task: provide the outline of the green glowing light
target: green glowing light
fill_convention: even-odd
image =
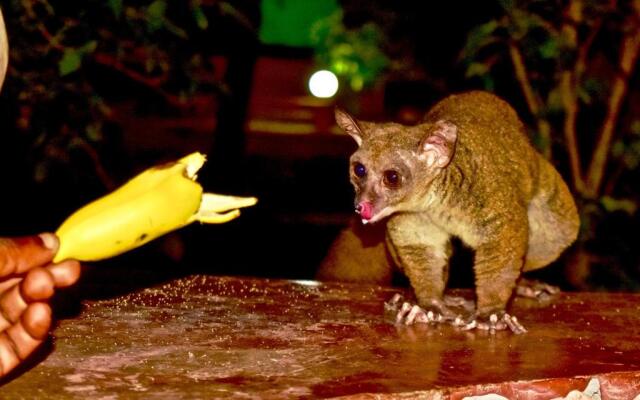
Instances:
[[[261,0],[262,21],[260,29],[260,38],[263,43],[271,45],[281,45],[295,47],[312,47],[311,34],[311,28],[315,22],[330,15],[339,8],[338,4],[336,0]]]

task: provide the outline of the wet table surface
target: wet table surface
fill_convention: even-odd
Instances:
[[[592,376],[599,379],[603,399],[630,398],[640,393],[640,295],[624,294],[564,293],[545,304],[517,298],[511,309],[530,332],[521,335],[467,331],[448,326],[397,326],[382,304],[403,289],[349,284],[320,284],[314,281],[293,281],[192,276],[111,299],[85,302],[79,316],[61,320],[55,330],[53,344],[42,361],[3,385],[0,391],[1,398],[75,398],[82,399],[143,398],[322,398],[344,396],[360,398],[461,398],[473,394],[497,393],[510,398],[537,399],[564,396],[572,389],[583,389]]]

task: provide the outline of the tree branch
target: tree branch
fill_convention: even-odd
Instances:
[[[99,155],[95,148],[88,143],[85,139],[78,135],[74,136],[74,143],[81,149],[85,152],[90,159],[92,163],[97,176],[105,188],[109,191],[116,189],[116,184],[111,176],[104,167]]]
[[[629,80],[637,61],[640,50],[640,0],[634,0],[632,6],[634,13],[627,18],[630,28],[624,32],[620,48],[620,56],[618,66],[618,71],[613,80],[611,92],[607,106],[607,112],[597,140],[592,159],[588,169],[586,195],[596,198],[600,193],[602,183],[617,122],[623,100],[628,90]]]
[[[579,105],[577,93],[578,72],[582,70],[585,59],[580,59],[581,56],[586,58],[586,49],[578,50],[578,58],[573,70],[564,66],[560,76],[560,81],[559,85],[560,95],[564,111],[563,130],[569,161],[572,179],[573,189],[582,194],[585,186],[584,182],[581,161],[577,137],[576,127],[579,110]],[[572,0],[565,11],[565,21],[562,25],[561,34],[564,41],[567,45],[574,49],[578,47],[578,35],[576,26],[583,20],[582,7],[583,5],[581,0]]]
[[[570,71],[562,71],[560,81],[560,94],[564,110],[563,130],[569,161],[572,179],[573,188],[579,193],[583,193],[585,188],[579,150],[579,146],[577,141],[576,124],[578,113],[578,104],[574,80],[574,74]]]
[[[128,78],[141,84],[153,91],[163,98],[169,105],[179,108],[184,107],[184,102],[178,96],[168,93],[161,88],[162,84],[167,80],[167,74],[164,74],[157,77],[148,77],[128,67],[111,55],[103,53],[93,53],[93,59],[99,64],[108,67],[119,72]]]
[[[524,60],[519,49],[513,41],[510,41],[508,45],[509,52],[517,80],[524,96],[526,103],[531,113],[535,117],[538,133],[546,145],[541,149],[545,158],[550,159],[552,155],[551,144],[551,127],[548,121],[541,117],[542,102],[535,92],[531,84]]]
[[[626,168],[625,164],[623,160],[619,160],[616,164],[612,169],[612,172],[608,174],[607,178],[606,183],[603,183],[604,186],[602,190],[602,195],[609,196],[614,196],[614,191],[618,183],[620,178],[624,172]]]

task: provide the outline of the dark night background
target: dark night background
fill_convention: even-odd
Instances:
[[[534,142],[553,149],[554,163],[569,181],[569,160],[561,131],[553,130],[551,143],[536,136],[536,119],[529,110],[513,67],[495,38],[521,46],[534,88],[540,91],[544,109],[540,114],[554,126],[563,126],[553,79],[578,57],[562,46],[570,46],[513,10],[524,10],[560,27],[567,23],[566,1],[427,2],[423,1],[295,0],[173,2],[169,1],[89,1],[78,7],[62,1],[39,2],[22,1],[2,2],[12,51],[10,71],[0,99],[0,167],[2,183],[0,233],[3,237],[55,229],[68,214],[147,167],[199,149],[210,157],[200,179],[207,191],[258,196],[260,203],[229,224],[209,226],[193,225],[112,260],[86,265],[79,287],[94,288],[109,282],[122,291],[193,273],[311,279],[333,238],[348,222],[352,212],[352,190],[348,181],[347,158],[355,146],[349,137],[336,132],[331,115],[336,104],[365,119],[413,122],[434,102],[448,94],[468,89],[489,89],[510,101],[531,129]],[[567,289],[638,290],[640,282],[637,243],[637,165],[640,122],[634,120],[638,108],[637,75],[634,69],[626,78],[627,86],[605,175],[617,181],[588,196],[576,193],[583,220],[582,241],[540,276]],[[578,125],[581,154],[592,152],[597,133],[586,132],[606,116],[608,74],[617,72],[618,42],[623,38],[628,1],[611,10],[592,2],[582,21],[573,21],[579,38],[588,38],[594,21],[600,21],[589,52],[588,77],[582,80],[578,99],[584,106]],[[332,100],[314,99],[305,87],[309,74],[319,68],[342,69],[340,93]],[[470,257],[460,257],[456,267],[463,271]],[[486,24],[493,20],[507,22],[499,29]],[[468,284],[468,279],[454,278],[454,284]]]

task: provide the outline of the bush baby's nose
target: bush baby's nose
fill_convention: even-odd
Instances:
[[[365,220],[370,220],[372,216],[372,212],[373,208],[371,203],[366,201],[364,201],[359,203],[356,207],[356,213],[357,213]]]

